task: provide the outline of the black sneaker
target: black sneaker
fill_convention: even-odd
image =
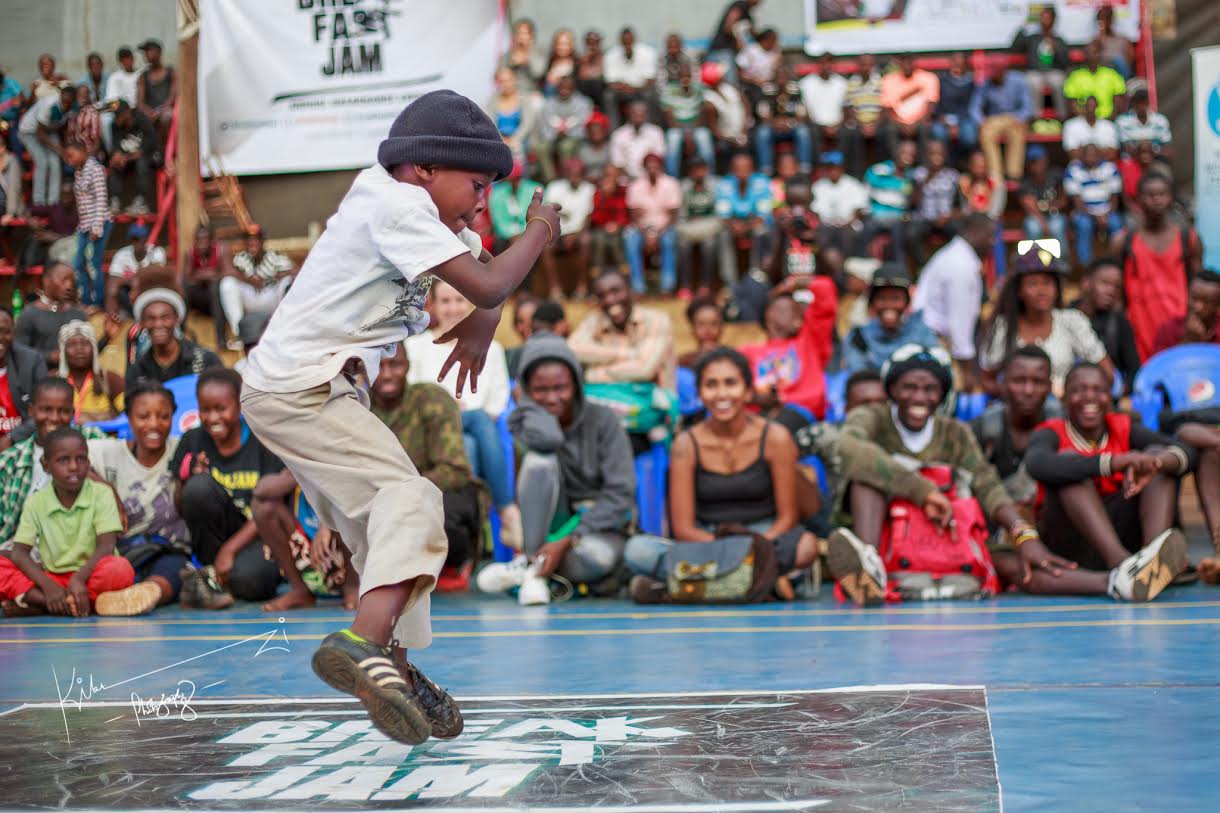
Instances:
[[[179,600],[182,607],[192,609],[219,610],[227,608],[234,604],[235,598],[220,586],[214,568],[210,566],[200,569],[188,564],[179,573],[182,584]]]
[[[415,745],[425,742],[432,733],[432,724],[417,690],[404,679],[392,658],[390,648],[357,639],[345,630],[327,635],[312,659],[312,668],[319,677],[333,688],[356,697],[364,706],[376,728],[395,741]]]
[[[631,578],[628,587],[628,593],[635,602],[641,604],[656,604],[666,602],[669,597],[666,583],[643,575],[636,575]]]
[[[416,666],[403,658],[398,658],[397,663],[400,673],[412,686],[431,723],[431,736],[441,739],[453,739],[460,735],[464,727],[464,721],[461,711],[456,702],[450,695],[425,676]]]

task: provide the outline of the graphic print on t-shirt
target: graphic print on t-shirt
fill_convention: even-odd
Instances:
[[[393,305],[384,316],[361,326],[358,333],[367,333],[400,320],[411,335],[417,334],[427,329],[430,323],[430,316],[422,309],[434,280],[434,275],[424,273],[411,282],[399,276],[392,281],[403,289]]]

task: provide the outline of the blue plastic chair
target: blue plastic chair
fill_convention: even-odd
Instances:
[[[1148,359],[1137,374],[1133,383],[1132,401],[1145,426],[1159,431],[1161,413],[1166,410],[1174,413],[1220,407],[1220,346],[1212,344],[1186,344],[1166,350]]]
[[[677,384],[678,406],[680,414],[685,417],[696,413],[703,409],[703,405],[698,395],[696,377],[694,371],[685,367],[678,367],[676,373]]]
[[[847,371],[841,370],[836,373],[825,373],[825,393],[827,406],[825,420],[834,423],[838,423],[844,420],[846,412],[846,383],[851,374]]]
[[[784,406],[789,409],[799,414],[805,421],[812,423],[816,422],[816,418],[810,410],[802,405],[795,403],[785,403]]]
[[[991,399],[986,393],[958,393],[955,408],[955,417],[964,422],[968,422],[982,415]]]
[[[515,401],[510,397],[505,409],[497,419],[497,428],[509,475],[508,479],[510,495],[515,498],[515,448],[508,422],[509,416],[515,408]],[[509,562],[516,555],[515,551],[501,542],[501,523],[498,511],[493,505],[489,518],[492,540],[492,554],[495,562]]]
[[[668,451],[664,443],[656,443],[647,451],[635,458],[636,486],[636,497],[639,527],[646,533],[660,536],[665,534],[665,526],[667,495],[667,482],[669,459]]]
[[[171,423],[171,436],[179,436],[199,424],[198,403],[196,391],[198,375],[188,375],[169,380],[163,385],[173,394],[177,407]],[[88,425],[124,440],[131,440],[132,434],[127,416],[123,414],[108,421],[94,422]]]

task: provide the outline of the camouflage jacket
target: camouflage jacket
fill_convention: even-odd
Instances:
[[[406,386],[402,404],[391,412],[374,407],[373,411],[393,432],[419,472],[443,492],[460,490],[474,480],[473,470],[469,461],[463,439],[461,412],[454,398],[437,384],[419,383]]]

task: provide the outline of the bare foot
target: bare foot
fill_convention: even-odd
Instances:
[[[21,607],[15,601],[9,600],[4,600],[0,605],[0,612],[6,617],[20,617],[42,615],[46,613],[41,609],[36,607]]]
[[[347,610],[357,610],[359,603],[359,585],[358,581],[349,575],[346,579],[342,587],[342,596],[343,608]]]
[[[262,609],[266,612],[276,612],[285,610],[311,608],[316,605],[316,600],[312,593],[306,588],[293,588],[286,593],[264,604]]]

